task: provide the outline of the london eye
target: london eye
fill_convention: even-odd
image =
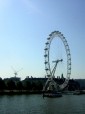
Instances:
[[[44,48],[45,52],[44,56],[45,58],[45,63],[44,61],[45,67],[46,75],[48,79],[46,83],[45,82],[44,90],[49,87],[51,90],[54,85],[54,88],[58,90],[58,88],[61,90],[65,88],[67,85],[69,81],[71,73],[71,58],[70,49],[68,43],[66,39],[62,33],[58,31],[54,31],[50,34],[49,35],[48,39],[47,37],[47,42],[45,44],[45,50]],[[56,38],[61,40],[62,43],[65,51],[66,53],[65,52],[66,56],[66,74],[64,82],[61,84],[58,83],[53,80],[54,77],[55,79],[55,72],[57,72],[58,65],[64,61],[62,57],[60,58],[56,58],[56,54],[55,57],[55,61],[53,57],[52,64],[51,63],[51,56],[50,58],[51,54],[51,46],[54,39],[56,39]],[[53,68],[52,66],[53,63]]]

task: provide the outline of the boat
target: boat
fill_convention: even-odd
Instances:
[[[51,92],[47,92],[43,93],[43,97],[50,97],[51,98],[62,97],[62,93],[57,91],[58,92],[53,92],[55,91]]]
[[[75,90],[74,93],[74,95],[80,95],[85,94],[85,90]]]
[[[63,91],[63,94],[68,95],[73,95],[75,93],[72,91]]]

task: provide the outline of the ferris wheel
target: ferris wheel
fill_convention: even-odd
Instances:
[[[45,56],[44,54],[45,60],[44,64],[45,62],[45,67],[46,75],[48,78],[48,79],[45,85],[44,90],[47,85],[51,86],[49,85],[53,86],[52,85],[56,88],[56,84],[58,88],[59,87],[61,90],[65,88],[67,85],[69,81],[71,73],[71,58],[70,49],[66,39],[61,32],[57,31],[53,31],[50,35],[49,33],[49,37],[47,38],[47,42],[45,44],[45,50],[44,48],[45,52]],[[61,41],[63,44],[64,48],[66,52],[66,60],[67,58],[66,65],[66,74],[65,81],[61,84],[56,83],[53,79],[55,77],[55,73],[58,65],[61,61],[62,64],[63,60],[62,58],[54,60],[53,59],[54,66],[55,67],[51,68],[50,57],[51,50],[50,52],[51,48],[52,41],[56,38],[62,39],[61,40]]]

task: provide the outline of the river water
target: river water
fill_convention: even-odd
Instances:
[[[63,97],[57,98],[45,98],[43,99],[42,95],[11,95],[13,96],[7,95],[4,95],[0,96],[0,114],[85,114],[85,95],[63,95]]]

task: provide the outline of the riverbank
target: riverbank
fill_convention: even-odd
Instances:
[[[0,95],[15,95],[28,94],[43,94],[43,91],[41,90],[2,90],[1,92],[0,90]],[[85,90],[78,90],[76,91],[63,91],[62,94],[71,95],[80,95],[85,94]]]
[[[37,90],[30,90],[32,91],[26,90],[2,90],[4,91],[0,91],[0,95],[13,95],[26,94],[42,94],[42,91],[40,90],[41,91]]]

